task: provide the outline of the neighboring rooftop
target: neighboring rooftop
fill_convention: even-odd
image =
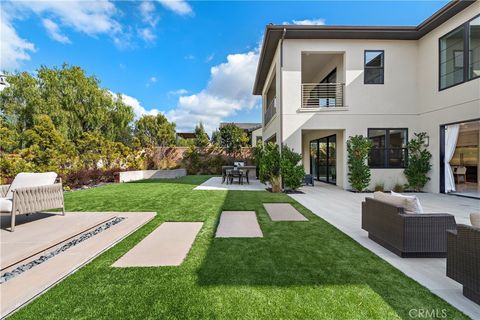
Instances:
[[[195,139],[196,137],[195,133],[191,132],[179,132],[178,131],[177,136],[182,138],[185,139]]]
[[[260,123],[246,123],[226,122],[222,122],[224,123],[220,123],[220,128],[221,128],[226,125],[231,124],[233,124],[240,128],[241,129],[250,132],[262,127],[262,124]]]
[[[417,26],[346,26],[312,25],[275,25],[271,24],[266,26],[264,39],[258,65],[253,91],[253,95],[261,95],[266,78],[277,48],[278,43],[282,38],[287,39],[371,39],[394,40],[417,40],[443,23],[475,2],[475,0],[453,0],[440,9]]]

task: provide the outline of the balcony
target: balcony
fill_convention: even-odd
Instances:
[[[344,107],[344,83],[301,83],[301,92],[302,96],[301,98],[302,104],[301,109],[338,108]]]
[[[273,117],[276,113],[276,98],[274,98],[268,103],[264,116],[264,125],[268,124]]]

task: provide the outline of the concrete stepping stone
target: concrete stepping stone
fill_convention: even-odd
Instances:
[[[308,219],[295,209],[291,204],[287,203],[264,203],[263,205],[270,217],[272,221],[308,221]]]
[[[165,222],[156,229],[128,252],[113,264],[113,267],[147,267],[170,266],[178,266],[183,262],[189,251],[198,233],[202,229],[203,222]]]
[[[258,223],[257,218],[255,211],[223,211],[221,215],[219,224],[217,228],[216,235],[217,238],[254,238],[263,237],[263,234]]]

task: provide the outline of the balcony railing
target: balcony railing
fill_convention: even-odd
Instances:
[[[301,85],[302,87],[302,108],[327,108],[344,107],[344,83],[306,83]]]
[[[276,113],[276,98],[275,98],[271,100],[267,106],[264,116],[264,125],[268,124],[273,117]]]

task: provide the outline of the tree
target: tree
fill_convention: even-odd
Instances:
[[[238,153],[241,149],[241,147],[246,147],[248,143],[248,137],[246,133],[241,129],[234,124],[230,123],[220,128],[219,132],[219,136],[220,146],[224,148],[228,154],[233,154]]]
[[[287,146],[282,147],[281,160],[281,173],[282,179],[286,187],[292,190],[296,190],[301,186],[305,175],[304,166],[299,162],[303,159],[301,155],[295,152]]]
[[[421,191],[422,189],[430,179],[427,175],[431,168],[430,162],[432,155],[428,150],[426,144],[427,134],[425,131],[420,133],[415,133],[414,135],[415,137],[410,140],[407,147],[408,149],[408,165],[404,172],[405,176],[407,177],[408,183],[409,188],[411,188],[415,191]]]
[[[99,80],[91,76],[87,76],[84,70],[77,66],[70,66],[66,64],[59,68],[40,67],[37,71],[36,77],[26,72],[6,75],[10,85],[0,92],[0,113],[4,116],[6,121],[11,124],[19,135],[23,132],[33,127],[33,120],[36,115],[43,114],[48,115],[56,129],[63,135],[65,139],[74,142],[80,138],[84,132],[98,131],[109,140],[125,142],[129,135],[130,126],[134,116],[132,108],[124,103],[119,95],[115,95],[100,86]],[[19,141],[22,148],[24,147],[24,141]]]
[[[269,182],[272,186],[272,192],[281,192],[281,158],[278,145],[274,143],[270,142],[264,146],[263,151],[260,157],[259,179],[262,183]]]
[[[33,119],[34,123],[33,127],[25,131],[22,136],[25,143],[26,148],[21,150],[20,153],[24,159],[32,163],[37,171],[56,171],[58,168],[63,169],[74,166],[76,152],[73,145],[65,140],[63,136],[55,127],[52,121],[48,115],[36,115]]]
[[[138,119],[135,123],[135,127],[134,131],[135,135],[139,140],[142,146],[151,148],[157,146],[162,147],[166,147],[175,144],[175,124],[168,122],[167,118],[162,114],[158,114],[156,115],[144,115]]]
[[[195,131],[195,136],[194,143],[196,147],[203,147],[201,148],[208,146],[210,143],[208,135],[205,130],[203,124],[200,122],[195,128],[194,133]]]
[[[371,176],[370,169],[366,163],[368,158],[369,152],[372,147],[372,142],[367,138],[360,135],[357,135],[349,138],[347,142],[348,163],[348,167],[349,171],[348,174],[349,182],[354,190],[361,192],[365,190],[368,186],[370,182]]]

